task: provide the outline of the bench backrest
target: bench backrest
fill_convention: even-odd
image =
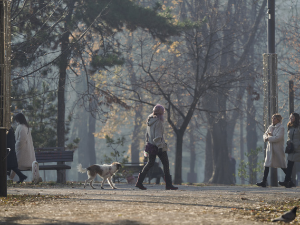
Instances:
[[[72,162],[73,160],[73,151],[36,151],[35,153],[37,162],[41,163],[52,162]]]

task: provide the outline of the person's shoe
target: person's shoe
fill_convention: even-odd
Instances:
[[[172,185],[172,180],[171,175],[165,175],[165,180],[166,184],[165,189],[168,190],[176,190],[179,188]]]
[[[281,186],[286,186],[288,182],[282,181],[284,182],[278,181],[278,184]]]
[[[147,188],[142,185],[144,184],[140,184],[138,183],[134,186],[137,187],[142,190],[147,190]]]
[[[142,190],[146,190],[147,188],[142,185],[144,184],[142,184],[146,175],[147,174],[139,173],[139,174],[136,185],[134,186],[137,187]]]
[[[286,188],[290,188],[294,187],[294,183],[292,181],[288,181],[290,182],[287,182],[285,186]]]
[[[294,181],[290,181],[290,185],[293,187],[297,187],[296,186],[293,182]]]
[[[17,181],[18,184],[23,183],[23,181],[27,179],[27,176],[25,174],[23,177],[22,176],[18,182]]]
[[[267,185],[266,186],[266,181],[263,181],[256,183],[256,185],[262,187],[266,187]]]
[[[289,182],[285,181],[284,182],[278,181],[278,183],[279,185],[287,187],[287,188],[296,187],[296,185],[291,181],[287,181]]]

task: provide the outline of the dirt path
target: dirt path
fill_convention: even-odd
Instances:
[[[85,189],[81,186],[51,187],[53,188],[11,187],[8,188],[8,194],[46,196],[58,196],[58,198],[54,199],[39,201],[25,201],[24,203],[16,205],[8,204],[0,204],[0,224],[119,224],[258,224],[269,223],[268,221],[264,222],[265,215],[268,215],[269,220],[273,218],[286,210],[286,208],[280,208],[283,202],[293,201],[287,208],[299,200],[300,188],[287,189],[283,188],[266,188],[231,186],[206,186],[202,187],[190,186],[179,186],[179,191],[166,191],[162,185],[147,185],[148,191],[137,190],[134,186],[125,184],[116,184],[118,190],[113,190],[107,185],[103,191],[98,184],[94,190],[89,187]],[[61,199],[59,196],[66,196]]]

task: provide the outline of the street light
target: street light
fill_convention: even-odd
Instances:
[[[10,92],[11,82],[10,78],[11,64],[10,62],[11,58],[11,43],[10,20],[10,0],[0,0],[0,196],[7,197],[7,177],[6,173],[7,169],[6,162],[6,130],[10,128]]]
[[[273,114],[278,113],[278,91],[277,60],[277,55],[275,52],[275,0],[268,0],[268,12],[267,10],[268,18],[268,53],[263,54],[263,64],[264,82],[263,80],[264,86],[264,126],[266,131],[271,122],[271,118]],[[277,169],[275,168],[271,168],[270,181],[270,186],[278,186],[278,182]]]

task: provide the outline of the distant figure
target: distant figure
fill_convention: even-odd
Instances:
[[[285,171],[286,176],[283,182],[279,181],[278,183],[282,186],[286,186],[284,187],[289,188],[294,187],[295,185],[292,181],[291,177],[293,169],[294,163],[296,162],[300,162],[300,128],[299,130],[300,117],[298,113],[291,113],[288,124],[287,123],[288,132],[288,136],[287,143],[292,143],[294,148],[293,152],[288,154],[287,160],[288,158],[287,168]]]
[[[22,113],[18,113],[15,117],[15,119],[18,124],[15,134],[16,141],[15,148],[18,163],[18,167],[21,171],[22,170],[32,169],[32,163],[36,160],[31,133],[29,126],[25,117]],[[14,171],[13,173],[12,171],[10,178],[13,179],[15,175]]]
[[[234,184],[236,184],[236,161],[231,155],[231,153],[229,153],[228,156],[229,156],[230,168],[229,173],[230,171],[231,182]]]
[[[161,161],[163,165],[165,177],[166,186],[166,190],[176,190],[179,188],[172,186],[172,180],[169,169],[169,162],[167,152],[167,145],[164,139],[164,127],[163,123],[164,119],[163,117],[165,110],[162,105],[157,104],[153,109],[153,113],[149,115],[147,120],[146,141],[146,145],[145,152],[149,155],[149,159],[148,163],[144,166],[143,170],[139,174],[138,180],[135,186],[142,190],[148,189],[143,186],[143,182],[147,174],[150,169],[154,165],[157,155]]]
[[[7,152],[7,171],[9,176],[11,172],[12,169],[19,177],[19,181],[16,183],[21,183],[28,178],[27,177],[27,176],[22,173],[18,168],[18,164],[15,149],[15,136],[13,128],[11,127],[7,133],[7,148],[9,149]]]

